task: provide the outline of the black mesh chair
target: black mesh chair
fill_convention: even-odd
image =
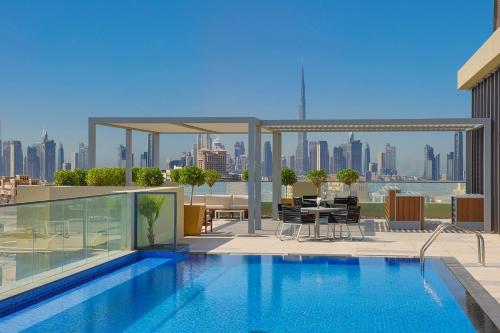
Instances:
[[[293,197],[293,206],[297,206],[300,207],[302,206],[302,198],[300,197]]]
[[[332,207],[338,207],[339,209],[331,213],[329,219],[329,225],[332,225],[333,238],[335,238],[335,225],[340,223],[340,238],[342,238],[342,225],[345,224],[348,233],[348,237],[352,240],[353,238],[349,226],[354,224],[358,227],[361,234],[362,240],[364,239],[364,234],[362,231],[360,224],[360,206],[351,206],[347,205],[333,204]]]
[[[314,216],[307,214],[302,213],[300,206],[294,206],[282,205],[282,214],[283,218],[281,228],[279,235],[280,240],[284,240],[283,235],[283,231],[285,226],[291,226],[292,232],[291,239],[296,238],[298,241],[300,234],[303,225],[306,224],[309,226],[309,235],[310,233],[310,225],[314,223]],[[297,235],[295,237],[295,227],[298,227]]]
[[[283,204],[278,204],[278,223],[275,232],[275,237],[277,234],[279,229],[282,224],[283,218],[283,214],[282,210]]]

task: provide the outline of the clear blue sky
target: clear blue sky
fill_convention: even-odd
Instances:
[[[262,118],[296,118],[298,113],[300,63],[304,63],[306,74],[308,118],[364,118],[467,117],[471,110],[469,93],[456,91],[456,71],[492,32],[492,0],[351,1],[226,1],[50,1],[2,1],[0,8],[0,114],[3,139],[21,139],[24,145],[38,141],[43,128],[47,129],[50,136],[64,143],[67,155],[86,139],[88,116],[254,116]],[[372,156],[387,141],[398,145],[398,164],[408,172],[420,172],[424,144],[429,143],[444,155],[451,149],[452,134],[361,134],[357,137],[372,143]],[[100,165],[115,163],[115,147],[124,140],[120,130],[106,129],[97,131],[102,144],[97,152]],[[169,136],[162,138],[162,159],[190,149],[193,138],[189,136]],[[135,156],[146,148],[144,135],[135,135]],[[330,145],[341,143],[347,135],[330,135]],[[285,146],[286,153],[295,150],[295,134]],[[226,144],[231,145],[238,137],[222,137]]]

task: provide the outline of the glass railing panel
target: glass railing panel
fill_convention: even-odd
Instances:
[[[166,248],[175,247],[176,238],[175,234],[176,230],[176,197],[174,193],[137,193],[136,202],[137,207],[136,212],[137,215],[136,220],[137,225],[136,242],[137,248],[162,247]]]
[[[131,212],[131,201],[128,195],[122,194],[124,195],[106,196],[107,201],[108,215],[108,252],[124,250],[130,246],[130,221],[132,221]]]
[[[86,239],[85,234],[85,229],[86,199],[73,199],[62,201],[61,212],[61,218],[63,222],[63,243],[64,247],[63,264],[63,270],[67,270],[85,264],[86,262],[86,248],[85,243]]]
[[[53,275],[62,272],[63,258],[63,245],[64,223],[62,215],[63,203],[55,201],[24,205],[19,206],[18,211],[18,221],[21,223],[32,224],[34,229],[34,242],[33,273],[34,279],[38,279]]]
[[[112,201],[109,196],[103,196],[99,197],[93,197],[87,198],[87,262],[99,259],[108,256],[108,229],[111,218],[108,211],[112,210]]]
[[[18,210],[16,206],[0,207],[0,293],[7,291],[18,286],[32,282],[33,256],[33,232],[31,223],[27,223],[27,219],[19,223],[18,218]]]

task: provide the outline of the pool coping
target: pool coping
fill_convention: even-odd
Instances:
[[[500,329],[500,305],[493,296],[491,296],[488,292],[466,269],[455,257],[439,257],[446,266],[463,286],[492,322]]]

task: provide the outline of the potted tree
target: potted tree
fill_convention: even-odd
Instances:
[[[215,184],[222,176],[222,174],[221,174],[215,170],[205,170],[204,173],[205,177],[205,181],[208,186],[209,186],[210,190],[210,194],[212,194],[212,188]]]
[[[314,170],[310,171],[307,175],[307,179],[312,182],[317,189],[317,196],[321,198],[321,190],[322,184],[326,182],[327,178],[327,175],[325,171],[320,169],[321,170]]]
[[[293,200],[290,196],[290,187],[294,185],[297,181],[297,177],[295,172],[294,170],[290,168],[285,167],[281,169],[281,184],[286,187],[285,188],[285,198],[282,198],[281,201],[282,204],[292,204]]]
[[[179,182],[181,184],[191,186],[190,201],[189,205],[184,204],[184,235],[200,235],[202,226],[205,216],[205,207],[201,205],[193,205],[192,202],[194,191],[196,186],[202,186],[205,182],[205,174],[203,170],[195,166],[192,166],[181,169],[180,173]]]
[[[348,202],[352,202],[352,204],[357,204],[357,197],[353,197],[352,194],[352,190],[351,185],[356,182],[358,181],[360,175],[359,174],[356,170],[350,169],[342,169],[344,170],[339,170],[336,174],[336,179],[341,182],[348,186],[349,190],[349,197]]]
[[[241,177],[242,181],[244,182],[248,182],[249,174],[247,169],[243,170]]]
[[[146,194],[148,195],[140,194],[138,197],[138,210],[140,215],[144,216],[145,220],[147,224],[147,236],[150,248],[155,245],[155,238],[154,227],[158,219],[160,211],[162,207],[165,200],[165,196]]]

